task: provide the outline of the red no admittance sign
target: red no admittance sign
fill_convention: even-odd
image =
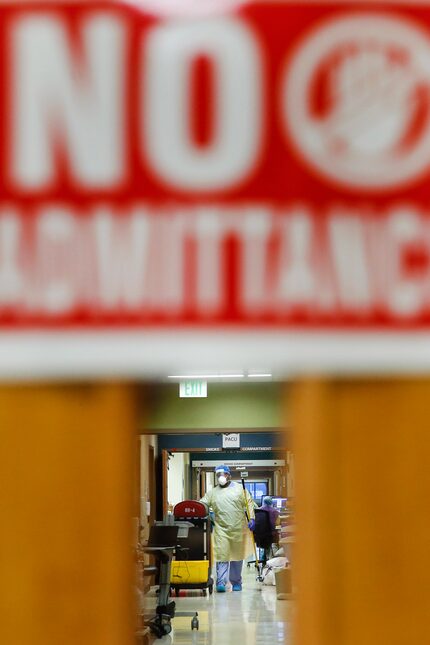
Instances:
[[[302,370],[428,370],[430,366],[430,67],[430,2],[234,2],[203,2],[189,15],[184,2],[144,0],[140,3],[74,1],[1,3],[0,17],[0,377],[148,375],[244,367],[277,367],[280,373],[295,374]]]
[[[430,7],[424,3],[365,4],[352,7],[349,3],[249,3],[235,12],[167,20],[115,3],[101,2],[45,3],[1,6],[0,115],[1,148],[0,185],[0,325],[5,329],[27,328],[209,326],[330,328],[428,328],[430,321]]]

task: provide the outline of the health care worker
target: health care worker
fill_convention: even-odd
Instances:
[[[253,548],[250,529],[254,528],[254,504],[251,496],[239,483],[231,481],[230,469],[227,465],[216,466],[215,471],[218,481],[218,485],[206,493],[201,501],[205,503],[213,510],[215,517],[215,524],[213,536],[214,554],[216,562],[216,587],[218,592],[225,592],[228,578],[232,586],[232,591],[242,591],[242,572],[243,560],[253,553]],[[245,511],[247,511],[250,519],[249,524],[246,518]]]

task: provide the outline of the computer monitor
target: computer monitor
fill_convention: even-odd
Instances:
[[[272,497],[274,509],[275,507],[277,510],[281,510],[285,505],[285,503],[287,500],[287,498],[281,497]]]
[[[193,527],[188,530],[188,535],[184,538],[178,533],[178,548],[176,556],[176,560],[204,560],[206,555],[205,551],[206,539],[206,535],[200,527]]]
[[[176,547],[178,543],[178,534],[179,526],[162,525],[164,526],[155,525],[150,527],[150,533],[147,547]]]

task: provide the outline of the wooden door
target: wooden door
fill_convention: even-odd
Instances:
[[[375,380],[303,381],[294,386],[293,416],[297,462],[296,478],[298,525],[296,580],[299,595],[296,645],[421,645],[429,641],[430,565],[430,379]]]
[[[0,506],[1,510],[0,563],[2,591],[0,595],[0,642],[9,645],[127,645],[133,644],[134,617],[132,535],[135,410],[133,391],[124,384],[98,385],[0,386]]]

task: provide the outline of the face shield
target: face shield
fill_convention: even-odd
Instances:
[[[216,475],[218,482],[218,484],[222,487],[226,486],[229,482],[231,478],[229,471],[220,468],[216,470]]]

